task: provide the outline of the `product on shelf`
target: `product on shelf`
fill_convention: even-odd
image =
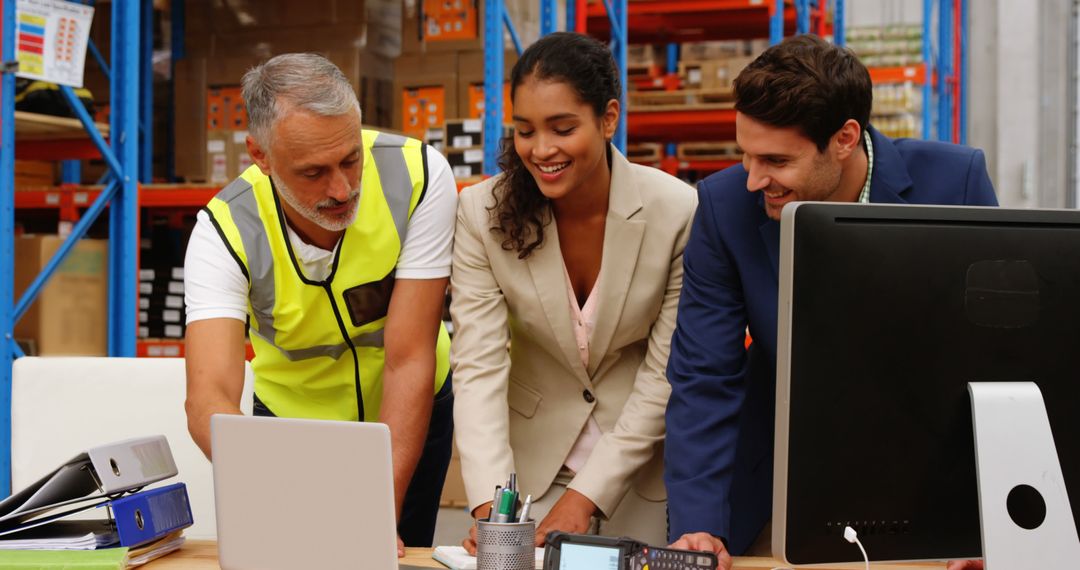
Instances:
[[[663,156],[663,145],[660,143],[649,143],[628,143],[626,150],[626,158],[632,162],[642,164],[653,165],[661,160]]]
[[[864,64],[871,69],[915,66],[922,63],[923,38],[921,24],[899,24],[895,25],[848,28],[846,32],[847,44],[859,57]],[[870,123],[883,134],[892,138],[918,137],[922,130],[922,89],[915,79],[917,68],[907,68],[902,81],[876,82],[873,88],[873,105]],[[896,74],[885,73],[886,78]]]
[[[677,144],[677,158],[681,161],[737,161],[742,160],[742,152],[735,141],[704,141],[702,142],[689,142]]]

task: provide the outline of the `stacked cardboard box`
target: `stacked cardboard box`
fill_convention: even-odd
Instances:
[[[394,0],[311,0],[304,2],[285,0],[266,0],[255,3],[224,3],[211,0],[189,0],[185,4],[187,57],[176,62],[175,89],[175,168],[177,175],[190,181],[211,181],[214,175],[232,179],[244,165],[246,153],[236,141],[241,136],[211,135],[219,122],[230,134],[246,131],[246,117],[238,106],[237,88],[244,73],[252,67],[278,54],[294,52],[315,52],[325,56],[340,67],[359,97],[365,125],[388,127],[392,121],[391,79],[393,66],[389,57],[400,48],[400,30],[386,28],[385,8],[397,6]],[[220,114],[214,113],[214,102],[220,103]]]
[[[138,338],[161,338],[180,339],[184,337],[185,327],[185,317],[183,267],[171,267],[164,271],[151,268],[139,270],[139,319]]]
[[[735,78],[751,61],[767,47],[767,40],[732,40],[727,41],[689,42],[680,45],[680,75],[683,79],[684,87],[707,89],[729,89]]]
[[[84,239],[79,241],[27,311],[14,328],[14,337],[26,347],[28,354],[57,356],[64,355],[105,356],[107,351],[108,291],[108,241]],[[54,235],[26,235],[15,240],[15,297],[19,298],[50,260],[63,243],[64,239]]]
[[[484,60],[482,51],[449,51],[445,52],[430,50],[424,53],[404,54],[394,62],[395,117],[394,128],[410,136],[433,142],[441,133],[429,133],[431,129],[439,130],[450,118],[482,118],[484,109],[483,102]],[[509,82],[504,82],[503,111],[504,122],[509,122],[511,114],[511,104],[509,94]],[[504,77],[508,78],[517,56],[513,51],[504,54]]]
[[[194,213],[186,214],[163,212],[148,215],[141,229],[142,233],[138,293],[139,326],[138,338],[155,338],[182,339],[185,331],[184,271],[183,267],[187,246],[194,220]]]
[[[15,159],[14,184],[16,188],[24,187],[47,186],[51,186],[55,185],[57,180],[56,171],[56,162],[51,161],[25,160]]]

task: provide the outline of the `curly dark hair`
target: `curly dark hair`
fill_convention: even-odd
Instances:
[[[618,70],[610,51],[604,44],[588,36],[566,32],[556,32],[543,37],[525,50],[511,71],[511,100],[527,77],[563,82],[572,87],[582,101],[591,106],[597,117],[603,116],[610,101],[619,99],[621,91]],[[544,242],[544,227],[551,219],[549,199],[544,196],[514,147],[513,134],[502,140],[498,164],[504,175],[493,187],[494,205],[489,208],[495,225],[489,229],[502,233],[503,237],[502,249],[517,251],[519,259],[525,259]]]
[[[831,138],[850,118],[856,120],[864,132],[868,126],[872,103],[872,85],[868,70],[851,50],[831,44],[816,36],[807,34],[788,38],[765,51],[742,71],[734,81],[735,109],[759,122],[778,127],[796,127],[823,152]]]

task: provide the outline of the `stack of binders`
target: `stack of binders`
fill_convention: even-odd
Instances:
[[[90,449],[78,455],[24,489],[0,502],[0,568],[66,568],[75,566],[108,569],[118,569],[137,565],[177,549],[183,544],[182,530],[193,523],[185,484],[179,483],[148,489],[144,487],[177,475],[177,469],[165,436],[153,436],[122,441]]]

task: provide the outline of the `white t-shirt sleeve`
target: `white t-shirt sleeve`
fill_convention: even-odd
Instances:
[[[446,157],[428,145],[426,151],[428,167],[428,184],[425,196],[410,218],[406,236],[396,269],[396,279],[436,279],[450,276],[452,261],[452,249],[458,197],[456,183]]]
[[[247,316],[248,300],[248,282],[236,260],[230,252],[205,211],[200,211],[187,247],[184,270],[186,315],[187,324],[201,320],[217,318],[230,318],[245,321]]]

